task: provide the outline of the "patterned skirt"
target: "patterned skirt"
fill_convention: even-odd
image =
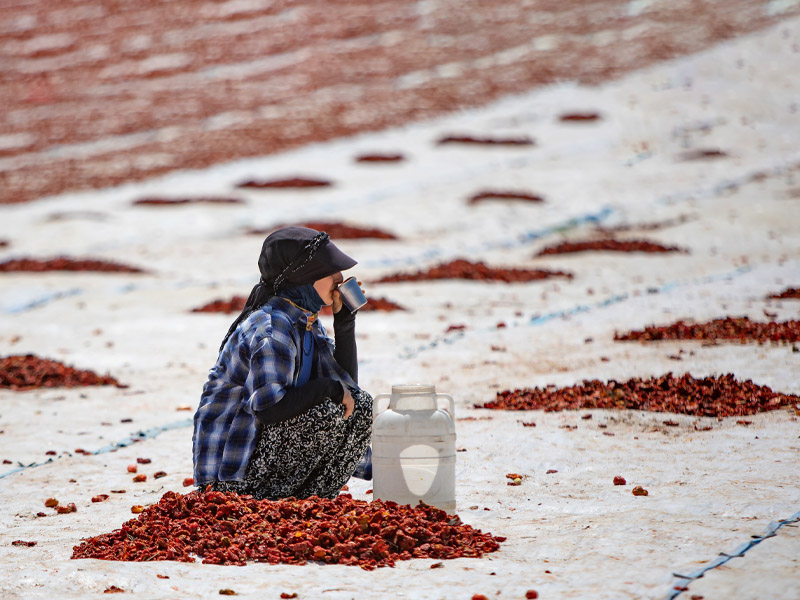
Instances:
[[[352,475],[369,446],[372,422],[372,396],[361,390],[353,390],[354,412],[348,419],[344,418],[344,405],[327,399],[312,409],[283,422],[262,427],[243,481],[219,482],[212,483],[212,489],[251,495],[258,499],[305,498],[313,495],[333,499]]]

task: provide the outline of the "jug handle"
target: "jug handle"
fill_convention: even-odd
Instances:
[[[381,412],[389,408],[390,403],[387,403],[385,408],[379,410],[380,400],[385,399],[389,399],[391,402],[391,394],[379,394],[373,398],[373,419]]]
[[[440,399],[447,399],[449,405],[444,409],[449,413],[452,418],[455,418],[454,409],[454,400],[451,395],[444,394],[438,393],[440,394],[436,394],[437,404],[437,408],[439,403]]]

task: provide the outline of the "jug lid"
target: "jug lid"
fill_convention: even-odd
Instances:
[[[435,384],[430,384],[417,383],[415,384],[410,384],[392,385],[392,395],[415,394],[435,394]]]

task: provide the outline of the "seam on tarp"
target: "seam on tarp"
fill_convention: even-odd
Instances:
[[[622,302],[632,297],[638,297],[633,292],[614,295],[600,301],[589,304],[582,304],[568,308],[554,311],[541,315],[535,315],[526,324],[514,323],[506,327],[538,326],[555,319],[568,317],[598,309]],[[748,265],[720,274],[704,276],[687,281],[673,281],[657,287],[650,287],[645,291],[648,295],[668,292],[675,288],[686,286],[700,285],[722,280],[729,280],[751,271],[755,268]],[[435,348],[442,344],[452,344],[465,337],[466,332],[460,331],[455,334],[441,336],[426,344],[411,349],[407,348],[398,354],[398,358],[404,359],[414,358],[422,352]],[[470,334],[496,331],[495,327],[470,330]]]
[[[676,580],[673,584],[671,590],[666,597],[666,600],[672,600],[687,590],[690,583],[702,577],[707,572],[725,564],[733,558],[742,557],[754,547],[770,537],[775,537],[779,529],[786,525],[800,522],[800,510],[787,519],[777,522],[771,521],[763,534],[752,536],[750,540],[741,544],[731,552],[720,552],[718,557],[702,567],[688,574],[672,573]]]
[[[125,438],[107,445],[91,452],[91,455],[97,455],[115,451],[141,441],[153,438],[166,431],[193,426],[193,419],[186,419],[161,426],[156,426],[146,430],[141,430]],[[64,456],[73,456],[68,452],[59,456],[56,459],[50,458],[46,461],[24,465],[0,474],[0,479],[24,471],[28,469],[53,463]]]

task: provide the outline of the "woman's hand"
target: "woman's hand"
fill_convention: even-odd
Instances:
[[[345,411],[344,416],[345,419],[349,418],[353,414],[354,408],[354,400],[350,391],[344,384],[342,384],[344,392],[343,396],[342,403],[345,407]]]
[[[338,288],[333,290],[331,294],[332,298],[332,312],[335,314],[341,310],[344,305]],[[358,285],[361,286],[362,282],[358,279]],[[364,292],[363,287],[361,292]]]

